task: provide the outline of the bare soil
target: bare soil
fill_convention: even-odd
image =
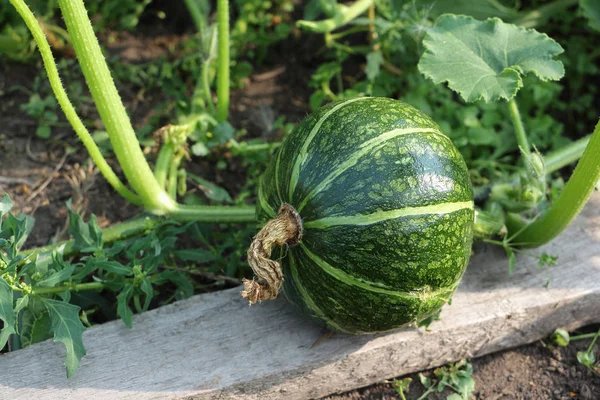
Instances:
[[[37,223],[27,245],[36,246],[66,237],[66,208],[63,204],[71,197],[76,208],[86,214],[96,213],[102,226],[107,226],[130,218],[140,211],[122,200],[87,163],[87,154],[68,127],[54,129],[51,140],[42,140],[36,136],[37,122],[20,110],[20,105],[27,102],[34,78],[40,73],[41,65],[10,64],[0,60],[0,195],[7,192],[15,204],[15,210],[35,216]],[[600,399],[600,379],[576,363],[576,352],[583,349],[590,342],[582,341],[563,349],[553,349],[540,342],[512,350],[489,355],[472,361],[476,383],[476,399]],[[277,46],[267,65],[257,70],[247,81],[244,89],[233,93],[231,109],[233,126],[247,130],[250,136],[277,140],[278,132],[267,134],[269,122],[275,117],[285,115],[288,121],[297,122],[309,112],[308,101],[311,91],[308,87],[309,77],[320,61],[310,50],[310,45],[304,40],[291,39]],[[205,178],[225,186],[234,196],[243,183],[244,172],[239,163],[231,162],[226,170],[220,171],[209,161],[201,161],[194,167]],[[134,62],[161,54],[161,41],[155,37],[148,39],[126,37],[111,49]],[[146,93],[141,104],[134,89],[122,88],[121,93],[134,121],[144,121],[152,112],[152,106],[161,100],[161,93]],[[330,400],[363,399],[400,399],[392,383],[381,383],[364,389],[329,397]],[[410,375],[413,380],[407,398],[416,400],[424,391],[416,375]],[[430,395],[432,399],[445,399],[449,393]],[[66,155],[66,147],[74,147],[76,152]],[[83,116],[87,120],[96,118],[92,113]],[[118,165],[112,159],[111,164],[118,171]]]
[[[539,342],[511,350],[496,353],[472,360],[473,375],[476,385],[474,394],[476,399],[488,400],[505,399],[533,400],[562,399],[595,400],[600,398],[600,377],[577,363],[576,352],[586,350],[590,340],[584,340],[573,343],[565,348],[557,348]],[[328,397],[327,400],[368,400],[401,399],[394,386],[393,379],[388,382],[380,383],[366,388]],[[407,400],[417,399],[426,391],[420,383],[418,373],[396,379],[412,378],[409,392],[405,394]],[[453,392],[447,389],[441,394],[436,393],[428,395],[428,399],[444,399]],[[422,372],[434,380],[433,370]]]

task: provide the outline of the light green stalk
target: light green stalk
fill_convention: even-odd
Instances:
[[[582,157],[559,198],[552,206],[548,213],[531,223],[513,238],[513,243],[523,247],[536,247],[548,242],[560,234],[579,213],[589,198],[600,178],[600,121],[596,126]],[[519,231],[523,227],[516,224],[508,235]]]
[[[229,36],[229,4],[228,0],[217,0],[218,23],[218,60],[217,83],[217,96],[218,100],[217,107],[217,120],[222,123],[228,119],[230,89],[229,85],[230,77],[229,71],[230,67]]]
[[[141,199],[121,182],[112,169],[105,160],[90,134],[80,119],[70,101],[62,84],[51,50],[44,33],[35,17],[23,0],[10,0],[11,3],[22,17],[35,40],[40,52],[52,88],[57,100],[71,125],[89,153],[92,159],[102,174],[112,187],[122,196],[132,203],[137,205],[141,205]]]
[[[175,203],[157,182],[145,158],[111,75],[94,32],[82,0],[59,0],[64,20],[72,40],[73,46],[92,96],[108,133],[115,153],[126,177],[131,185],[140,197],[144,206],[148,209],[158,214],[163,214],[175,209]]]

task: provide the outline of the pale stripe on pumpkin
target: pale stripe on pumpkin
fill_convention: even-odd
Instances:
[[[389,295],[405,299],[421,298],[419,292],[410,293],[412,292],[397,291],[382,284],[357,278],[345,272],[334,267],[309,250],[302,242],[300,245],[305,254],[324,271],[338,280],[350,286],[356,286],[371,292]],[[443,291],[448,291],[445,287]],[[432,291],[431,293],[436,293]]]
[[[295,261],[292,252],[288,253],[290,267],[292,278],[295,283],[297,289],[300,294],[304,300],[307,307],[315,313],[317,317],[318,317],[325,322],[330,326],[342,332],[347,333],[351,333],[353,332],[344,329],[332,320],[326,316],[322,310],[318,307],[306,290],[302,284],[299,278],[297,270]]]
[[[357,164],[362,157],[373,151],[385,146],[386,142],[397,137],[404,135],[418,133],[433,133],[447,138],[444,134],[437,130],[432,128],[414,128],[408,128],[396,129],[383,133],[376,137],[366,141],[360,145],[359,149],[343,162],[313,189],[309,193],[299,205],[297,209],[300,212],[308,202],[312,198],[318,193],[330,186],[336,178],[351,167]]]
[[[297,184],[299,176],[299,171],[301,166],[305,161],[307,156],[308,148],[314,137],[315,137],[322,125],[327,119],[330,116],[338,110],[343,107],[354,102],[368,99],[372,99],[369,97],[360,97],[358,98],[350,99],[334,106],[333,108],[324,114],[314,126],[303,144],[293,166],[289,190],[289,198],[293,199],[293,194]]]
[[[384,211],[380,211],[369,214],[361,214],[349,216],[341,216],[327,217],[311,221],[305,221],[303,224],[304,228],[319,229],[325,229],[329,227],[343,225],[368,225],[388,220],[396,219],[401,217],[412,216],[438,214],[445,214],[450,213],[464,209],[473,209],[474,205],[472,201],[461,202],[443,203],[432,205],[416,207],[404,207],[399,209]]]

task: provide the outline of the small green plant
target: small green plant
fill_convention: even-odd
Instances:
[[[473,372],[471,363],[465,360],[459,362],[435,369],[433,373],[434,378],[428,377],[421,373],[419,375],[420,383],[424,386],[426,390],[418,399],[426,399],[428,395],[435,392],[440,393],[449,388],[453,393],[447,396],[447,400],[471,400],[475,389],[475,381],[472,376]]]
[[[550,338],[551,343],[561,347],[567,347],[571,342],[579,340],[592,339],[588,348],[584,351],[577,352],[577,359],[578,363],[590,370],[593,373],[600,376],[600,365],[595,355],[595,347],[596,343],[600,337],[600,329],[598,332],[585,334],[571,335],[565,329],[557,328]]]
[[[406,396],[404,395],[408,392],[411,382],[412,384],[412,378],[405,378],[400,380],[394,379],[393,382],[393,386],[396,391],[402,400],[406,400]]]

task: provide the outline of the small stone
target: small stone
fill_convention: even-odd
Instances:
[[[582,399],[589,400],[593,399],[592,398],[592,393],[589,387],[585,384],[583,384],[580,389],[580,394]]]

